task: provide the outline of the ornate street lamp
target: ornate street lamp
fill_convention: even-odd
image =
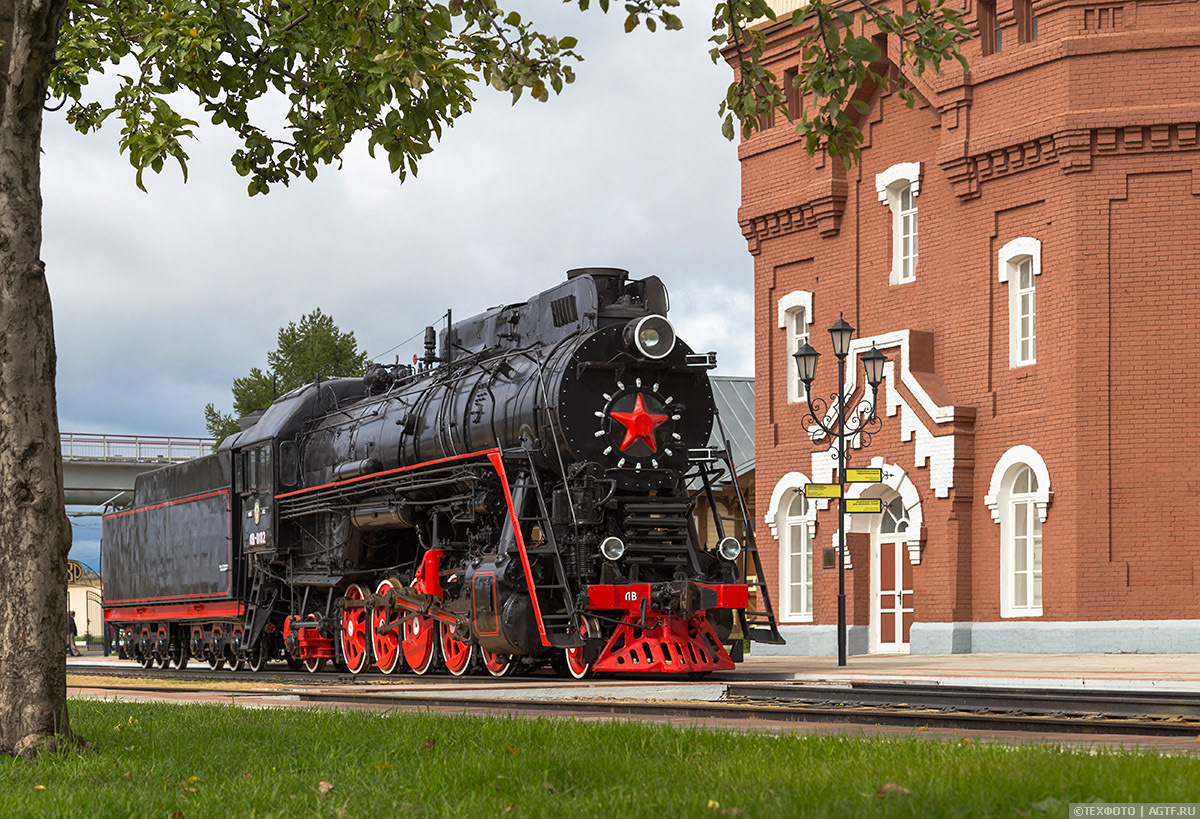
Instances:
[[[840,316],[829,330],[834,353],[838,360],[838,390],[827,403],[819,399],[813,400],[811,386],[820,354],[807,343],[794,353],[799,376],[805,387],[808,412],[802,422],[809,431],[814,444],[826,436],[837,438],[838,481],[840,485],[838,525],[838,592],[837,605],[838,627],[838,666],[845,666],[847,654],[845,581],[845,483],[847,458],[845,442],[847,437],[858,436],[861,448],[869,445],[872,436],[880,430],[881,422],[876,412],[878,388],[882,380],[886,357],[873,346],[862,358],[867,381],[871,388],[870,405],[864,400],[855,405],[848,415],[845,388],[846,361],[854,328]]]

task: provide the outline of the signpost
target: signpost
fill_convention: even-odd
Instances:
[[[883,479],[883,470],[880,468],[846,468],[846,483],[882,483]]]
[[[836,437],[835,450],[838,466],[837,494],[824,496],[843,498],[842,486],[849,480],[846,449],[848,436],[855,441],[856,449],[869,445],[872,436],[882,425],[877,412],[878,388],[882,381],[887,358],[873,346],[861,356],[867,381],[871,391],[870,405],[863,407],[865,401],[849,406],[846,388],[846,364],[854,328],[841,317],[829,330],[838,366],[838,388],[832,406],[820,400],[814,401],[812,387],[819,353],[806,342],[793,355],[797,367],[796,372],[804,386],[808,412],[801,420],[814,444]],[[838,667],[846,666],[847,644],[847,629],[845,583],[845,522],[846,503],[844,499],[839,503],[838,520],[838,576],[837,619]],[[882,470],[857,470],[861,481],[868,480],[866,473],[871,472],[871,482],[882,482]],[[806,491],[806,498],[814,496]]]

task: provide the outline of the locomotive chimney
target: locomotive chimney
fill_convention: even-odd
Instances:
[[[574,268],[567,272],[568,280],[583,276],[591,277],[595,284],[600,307],[615,304],[621,296],[625,283],[628,279],[629,272],[623,268],[603,267]]]

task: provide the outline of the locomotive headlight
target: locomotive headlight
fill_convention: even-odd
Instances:
[[[638,319],[634,319],[626,325],[623,335],[627,348],[643,357],[656,360],[666,357],[673,349],[676,338],[674,329],[668,320],[660,315],[651,315]]]
[[[735,537],[725,537],[720,540],[717,545],[717,551],[720,556],[726,560],[731,561],[735,560],[740,554],[742,550],[742,545]]]
[[[612,561],[616,561],[624,554],[626,546],[620,538],[615,536],[609,536],[600,543],[599,550],[602,556],[607,560]]]

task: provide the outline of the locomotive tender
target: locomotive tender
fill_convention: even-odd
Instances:
[[[729,518],[717,517],[717,544],[702,541],[693,516],[699,495],[713,499],[714,481],[734,469],[725,451],[708,446],[716,415],[708,375],[716,356],[692,353],[667,320],[667,290],[656,276],[632,281],[624,269],[592,268],[569,271],[567,281],[523,303],[500,307],[425,334],[425,356],[411,365],[370,365],[364,377],[319,380],[284,395],[209,456],[139,476],[132,507],[104,518],[103,549],[106,624],[121,636],[124,652],[145,665],[184,667],[190,659],[257,670],[274,658],[316,673],[331,661],[353,672],[445,669],[456,675],[481,668],[497,676],[550,663],[578,679],[597,671],[701,673],[733,668],[746,639],[781,643],[765,587],[742,580],[743,571],[762,577],[744,504],[739,494],[744,542],[724,532]]]

